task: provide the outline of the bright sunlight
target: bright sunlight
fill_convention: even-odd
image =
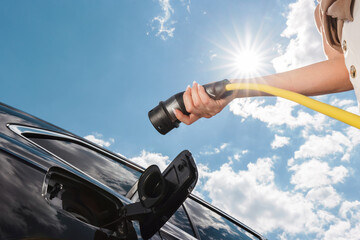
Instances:
[[[240,72],[246,75],[252,75],[257,73],[260,69],[259,70],[261,63],[261,59],[258,53],[249,49],[245,49],[237,54],[234,59],[235,67]]]
[[[258,76],[262,75],[266,72],[269,62],[268,58],[263,50],[255,44],[256,45],[243,44],[245,45],[235,47],[231,50],[228,50],[229,56],[227,59],[228,63],[226,67],[231,71],[231,74],[235,74],[236,77],[241,78],[249,78]]]
[[[234,29],[235,34],[231,37],[227,35],[223,36],[226,41],[215,45],[224,52],[218,54],[218,57],[223,60],[223,64],[219,65],[218,68],[222,69],[226,69],[227,73],[225,74],[231,78],[249,78],[262,76],[268,74],[272,67],[271,60],[271,49],[267,45],[267,37],[262,37],[259,33],[255,34],[251,33],[251,30],[245,30],[243,34]]]

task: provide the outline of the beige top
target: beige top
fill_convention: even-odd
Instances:
[[[350,21],[345,21],[343,25],[341,43],[345,59],[345,63],[349,72],[351,82],[352,82],[359,106],[360,106],[360,0],[354,0],[353,13],[354,19],[351,23]]]
[[[344,22],[353,21],[353,17],[352,12],[354,5],[354,0],[318,0],[319,3],[316,10],[320,10],[320,19],[324,32],[325,38],[329,45],[336,50],[340,52],[342,51],[341,44],[342,34]]]

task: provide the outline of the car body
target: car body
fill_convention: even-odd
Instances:
[[[134,203],[129,196],[134,194],[135,187],[144,170],[142,167],[87,140],[33,116],[6,105],[0,103],[0,163],[1,167],[0,176],[0,239],[143,239],[141,232],[141,227],[138,220],[127,220],[120,224],[112,219],[117,219],[117,215],[124,206],[129,206]],[[154,234],[150,239],[266,239],[260,234],[218,209],[194,195],[190,195],[176,212],[161,229]]]

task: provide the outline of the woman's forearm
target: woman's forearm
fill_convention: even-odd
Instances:
[[[340,57],[313,64],[308,66],[285,72],[267,76],[243,80],[235,79],[229,81],[234,82],[244,82],[265,84],[299,93],[305,95],[310,96],[347,91],[353,89],[353,87],[349,79],[349,75],[343,57]],[[241,90],[232,96],[237,97],[266,96],[269,94],[253,90]]]

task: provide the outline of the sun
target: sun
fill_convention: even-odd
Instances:
[[[250,45],[246,44],[244,45],[235,47],[232,50],[228,49],[227,65],[226,63],[228,69],[231,73],[233,75],[240,78],[250,78],[259,76],[265,74],[268,67],[267,65],[269,61],[264,50],[256,45]]]
[[[259,72],[262,62],[260,54],[253,50],[249,49],[245,49],[234,55],[234,68],[238,70],[237,71],[246,75],[254,75]]]
[[[215,68],[225,70],[224,74],[230,78],[248,79],[267,75],[272,69],[272,63],[271,61],[272,51],[268,43],[269,37],[263,37],[260,33],[254,34],[249,30],[247,30],[242,34],[235,30],[231,37],[225,34],[223,38],[225,40],[221,43],[214,43],[220,50],[219,54],[216,56],[223,61]]]

